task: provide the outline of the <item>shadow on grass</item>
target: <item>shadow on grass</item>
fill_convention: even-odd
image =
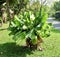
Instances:
[[[58,29],[52,29],[52,32],[59,33],[60,33],[60,30]]]
[[[27,57],[25,56],[29,55],[34,53],[27,47],[23,46],[18,46],[14,43],[4,43],[6,44],[1,44],[0,47],[0,56],[3,57]]]

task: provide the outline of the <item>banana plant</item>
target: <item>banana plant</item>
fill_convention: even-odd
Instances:
[[[10,24],[9,30],[11,31],[9,35],[13,35],[13,38],[16,42],[20,37],[21,41],[23,39],[31,38],[31,42],[34,44],[37,44],[37,38],[38,34],[40,38],[41,36],[42,38],[47,37],[50,35],[51,27],[46,21],[48,17],[48,15],[44,10],[44,8],[42,8],[41,11],[38,12],[34,15],[32,11],[25,11],[25,12],[18,15],[19,16],[15,15],[13,20],[11,22],[11,26]]]

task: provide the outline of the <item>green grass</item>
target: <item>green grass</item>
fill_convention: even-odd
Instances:
[[[0,57],[60,57],[60,30],[53,29],[51,33],[51,36],[47,38],[43,38],[44,42],[43,44],[42,42],[42,47],[45,49],[42,51],[36,51],[38,50],[32,51],[28,48],[24,48],[23,46],[19,46],[20,44],[24,44],[22,43],[26,44],[23,42],[25,41],[19,42],[19,45],[17,45],[12,38],[13,37],[8,35],[10,31],[4,29],[2,28],[6,28],[9,26],[6,24],[4,24],[3,27],[0,27]]]

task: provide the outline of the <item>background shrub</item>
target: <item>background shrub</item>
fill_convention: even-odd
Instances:
[[[56,12],[55,15],[56,20],[59,20],[60,22],[60,11],[58,12]]]

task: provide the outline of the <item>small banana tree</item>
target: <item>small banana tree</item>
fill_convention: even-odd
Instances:
[[[39,44],[40,43],[42,42],[42,38],[44,37],[48,37],[50,34],[51,27],[50,26],[46,21],[48,17],[48,15],[44,10],[44,8],[41,9],[41,10],[34,15],[32,11],[25,11],[25,12],[18,15],[19,16],[15,15],[13,20],[11,22],[11,26],[10,24],[9,30],[11,31],[9,35],[13,35],[13,39],[16,40],[18,40],[20,37],[21,41],[22,39],[26,39],[26,42],[27,46],[31,47],[35,47],[36,45],[36,48]]]

